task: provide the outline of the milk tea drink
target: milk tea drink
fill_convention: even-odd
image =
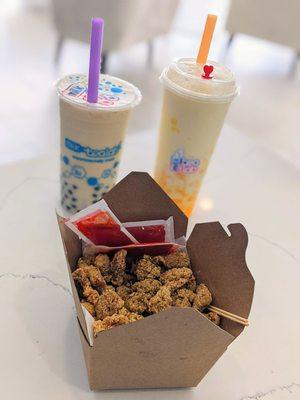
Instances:
[[[184,212],[189,217],[196,202],[199,190],[215,146],[227,112],[232,100],[236,95],[238,91],[233,74],[226,68],[216,63],[208,62],[214,67],[210,78],[203,78],[203,65],[197,64],[194,58],[183,58],[174,61],[162,72],[161,80],[164,86],[164,95],[161,115],[160,134],[158,151],[155,170],[155,179],[160,185]]]
[[[87,92],[87,79],[85,75],[74,74],[65,77],[56,84],[59,96],[61,136],[61,203],[64,209],[71,213],[78,211],[97,201],[106,192],[110,190],[115,183],[120,159],[123,141],[132,109],[141,101],[141,95],[138,89],[126,81],[107,75],[101,75],[99,86],[97,103],[90,103],[86,102]]]

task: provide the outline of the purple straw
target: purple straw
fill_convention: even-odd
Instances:
[[[90,103],[98,103],[98,91],[100,74],[101,62],[101,57],[103,36],[104,20],[100,18],[92,18],[92,26],[90,44],[90,52],[89,71],[88,84],[87,101]]]

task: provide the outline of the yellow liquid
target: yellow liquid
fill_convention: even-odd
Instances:
[[[187,216],[191,216],[198,194],[199,190],[226,116],[231,101],[226,102],[208,101],[190,98],[175,93],[165,87],[161,117],[160,130],[160,137],[155,172],[155,179],[164,190]]]

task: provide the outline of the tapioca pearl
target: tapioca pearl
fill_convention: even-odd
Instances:
[[[71,209],[72,208],[68,205],[64,206],[66,207],[66,209],[70,211]]]
[[[122,93],[123,91],[123,89],[118,87],[111,87],[111,92],[116,93]]]
[[[77,202],[77,198],[73,197],[72,196],[71,201],[76,202]]]
[[[87,182],[89,186],[96,186],[98,183],[98,181],[96,177],[91,177],[87,179]]]
[[[66,192],[65,195],[64,195],[67,200],[69,197],[69,196]]]
[[[72,187],[75,191],[78,187],[76,185],[72,185]]]
[[[64,186],[67,186],[68,185],[67,181],[65,181],[63,182]]]
[[[74,204],[71,204],[71,206],[74,210],[75,209],[78,207]]]
[[[96,191],[99,191],[100,189],[100,187],[98,186],[96,187],[94,187],[95,192]]]
[[[73,191],[69,189],[68,188],[68,192],[71,196],[73,193]]]
[[[94,198],[98,198],[98,194],[93,193],[92,195]]]

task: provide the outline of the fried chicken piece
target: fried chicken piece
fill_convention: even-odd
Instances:
[[[152,313],[157,313],[166,309],[172,306],[172,303],[171,290],[168,286],[164,286],[159,289],[159,290],[154,297],[151,298],[149,302],[148,311]]]
[[[129,286],[136,280],[134,275],[127,273],[125,273],[124,276],[124,285],[129,285]]]
[[[94,303],[97,319],[101,319],[101,320],[108,316],[110,316],[118,312],[124,305],[124,300],[112,289],[108,287],[107,287],[99,297],[99,298],[95,305]]]
[[[123,308],[119,310],[118,314],[120,315],[124,315],[124,316],[128,317],[128,323],[134,322],[139,320],[143,318],[143,316],[137,313],[135,313],[128,311],[124,306]]]
[[[99,299],[100,295],[97,290],[94,289],[90,286],[86,286],[83,292],[83,298],[84,296],[89,303],[90,303],[95,307]]]
[[[74,280],[76,284],[79,284],[83,290],[88,286],[91,286],[101,292],[105,287],[106,283],[100,271],[95,267],[91,265],[83,264],[85,263],[81,262],[81,266],[75,270],[72,274]]]
[[[173,290],[179,289],[188,283],[192,276],[192,270],[189,268],[184,267],[180,268],[174,268],[167,271],[162,274],[160,278],[161,282],[165,285],[167,285]]]
[[[117,252],[116,252],[110,264],[111,274],[112,274],[111,283],[116,286],[120,286],[123,285],[126,266],[126,259],[127,251],[123,249]]]
[[[151,257],[147,255],[145,255],[141,260],[140,259],[134,269],[134,272],[136,276],[139,281],[146,279],[152,279],[157,278],[159,277],[161,272],[161,268],[153,262]]]
[[[185,288],[181,288],[172,294],[173,304],[173,306],[180,307],[191,307],[192,304],[195,297],[195,293],[194,292],[190,290]]]
[[[154,256],[153,258],[152,256],[152,261],[157,265],[161,267],[165,267],[165,260],[164,256]]]
[[[95,309],[93,304],[89,302],[85,301],[82,301],[81,303],[84,308],[93,316],[95,316]]]
[[[148,304],[149,300],[148,296],[144,293],[140,292],[134,292],[127,298],[125,302],[125,306],[128,310],[132,312],[141,314],[147,310],[148,308]]]
[[[204,315],[212,322],[217,325],[220,325],[220,320],[221,320],[219,315],[214,312],[209,312],[207,313],[203,313],[203,315]]]
[[[192,276],[189,280],[185,286],[188,289],[194,292],[196,291],[196,287],[197,285],[196,280],[193,274]]]
[[[102,320],[98,320],[93,322],[93,325],[94,337],[97,337],[98,333],[106,330],[111,328],[115,326],[123,325],[129,323],[128,321],[128,317],[124,315],[115,314],[106,317]]]
[[[148,298],[149,299],[155,295],[160,288],[161,284],[158,280],[154,279],[144,279],[146,280],[139,281],[133,284],[132,286],[132,290],[136,292],[140,292],[145,294]]]
[[[106,282],[108,283],[111,281],[112,275],[110,265],[110,260],[107,254],[105,254],[99,253],[95,258],[94,264],[100,271]]]
[[[165,256],[164,258],[165,266],[167,269],[178,268],[190,268],[190,260],[188,254],[184,251],[176,251]]]
[[[77,266],[78,268],[82,266],[83,265],[93,265],[94,263],[95,257],[93,256],[84,256],[80,258],[79,259],[77,262]]]
[[[212,302],[212,296],[209,290],[205,284],[201,284],[197,287],[196,291],[196,295],[193,302],[193,307],[201,311],[206,307]]]
[[[141,315],[134,313],[129,312],[126,308],[122,308],[119,312],[118,314],[113,314],[112,316],[108,316],[103,319],[105,320],[100,320],[94,321],[93,326],[94,336],[97,337],[97,334],[102,331],[112,328],[115,326],[118,326],[128,324],[139,320],[143,318]]]
[[[132,292],[132,291],[131,287],[123,285],[118,287],[117,287],[116,291],[117,293],[124,301],[127,300],[127,299]]]

